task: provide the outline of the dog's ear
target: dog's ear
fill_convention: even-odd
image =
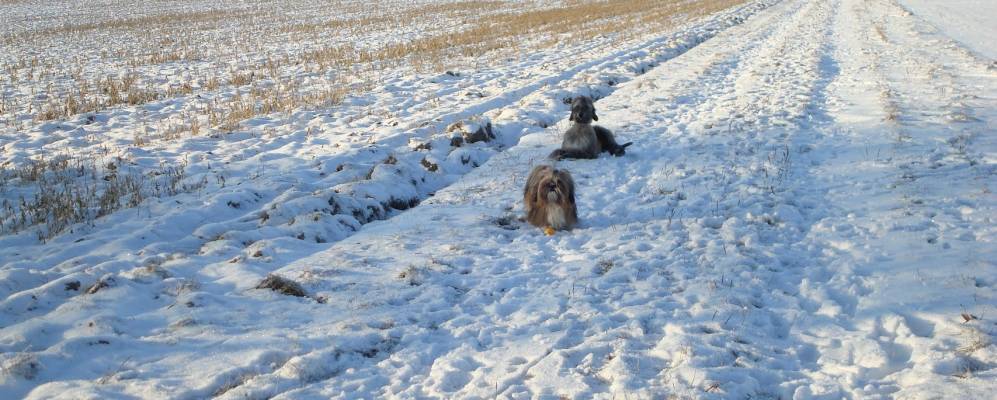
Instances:
[[[573,108],[569,116],[569,121],[572,122],[576,121],[576,112]]]
[[[556,170],[555,173],[561,181],[565,188],[565,198],[561,200],[570,204],[575,204],[575,186],[572,178],[570,174],[565,170]]]
[[[537,181],[535,191],[535,197],[534,201],[535,201],[537,205],[543,205],[546,200],[546,194],[543,189],[546,179],[541,179]]]

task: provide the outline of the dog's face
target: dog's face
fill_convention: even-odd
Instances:
[[[563,176],[564,172],[555,170],[553,171],[547,171],[540,180],[538,186],[538,200],[542,202],[545,200],[550,203],[558,204],[564,202],[569,198],[570,192],[569,181]]]
[[[574,196],[574,184],[569,171],[555,169],[548,165],[541,165],[534,168],[528,177],[526,186],[524,190],[524,207],[527,214],[527,220],[534,226],[556,229],[570,229],[577,221],[577,212]]]
[[[589,96],[577,96],[572,102],[571,113],[568,121],[584,124],[590,123],[593,121],[598,121],[598,115],[597,117],[593,101]]]

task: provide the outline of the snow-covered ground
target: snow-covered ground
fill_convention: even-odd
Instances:
[[[989,0],[901,0],[902,4],[913,13],[923,18],[946,35],[981,55],[988,57],[992,60],[997,60],[997,25],[993,20],[993,16],[997,14],[997,2]]]
[[[997,75],[993,63],[933,26],[938,15],[895,0],[755,1],[671,29],[622,42],[600,37],[473,73],[401,76],[330,111],[303,111],[288,120],[249,121],[255,129],[218,138],[192,138],[150,150],[134,146],[125,157],[134,166],[188,154],[191,175],[213,177],[199,189],[147,200],[41,243],[30,232],[0,237],[0,393],[2,398],[766,398],[984,398],[997,391],[997,263],[997,195]],[[565,99],[577,94],[595,94],[601,123],[634,144],[624,157],[556,163],[576,177],[580,227],[550,236],[517,220],[525,175],[557,145],[567,124]],[[36,134],[4,136],[4,162],[26,158],[46,142],[59,149],[93,147],[82,118],[46,127],[59,141]],[[497,140],[452,147],[450,125],[460,120],[467,126],[491,122]],[[307,297],[289,296],[254,287],[270,273],[299,282]],[[393,104],[387,114],[363,112],[365,104]],[[21,190],[9,183],[5,199]]]

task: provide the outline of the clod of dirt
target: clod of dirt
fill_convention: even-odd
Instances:
[[[255,287],[257,289],[268,289],[286,295],[301,297],[307,297],[307,294],[303,288],[296,282],[276,275],[270,274]]]
[[[414,197],[406,200],[393,197],[391,197],[388,202],[382,204],[382,208],[391,208],[397,210],[406,210],[414,207],[418,205],[420,201],[417,197]]]
[[[430,162],[425,158],[424,157],[421,161],[422,166],[426,169],[431,172],[436,172],[438,169],[438,164]]]
[[[610,271],[614,266],[614,262],[610,260],[600,260],[597,265],[597,270],[596,272],[600,275],[604,275]]]
[[[426,151],[432,150],[432,143],[430,142],[413,142],[414,146],[414,150],[417,151],[425,150]]]

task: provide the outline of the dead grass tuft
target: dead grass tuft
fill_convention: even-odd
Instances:
[[[421,268],[413,265],[409,265],[406,269],[402,271],[398,274],[398,278],[404,281],[410,286],[418,286],[422,285],[426,277],[427,272],[425,268]]]
[[[18,352],[14,353],[7,353],[5,358],[0,363],[0,371],[3,375],[22,378],[28,380],[32,380],[36,378],[41,369],[41,365],[34,354],[27,352]]]
[[[961,326],[963,333],[963,344],[957,348],[957,351],[962,354],[968,356],[979,350],[987,347],[992,344],[992,337],[987,333],[974,326],[968,325],[963,325]]]
[[[270,274],[255,287],[257,289],[268,289],[286,295],[300,297],[308,297],[306,291],[296,282],[278,275]]]
[[[110,276],[106,276],[99,279],[91,285],[85,290],[85,293],[90,295],[98,293],[101,290],[113,286],[115,283],[115,279]]]
[[[136,207],[147,198],[171,196],[200,189],[207,184],[207,180],[191,181],[186,175],[184,161],[177,165],[164,164],[152,171],[143,171],[128,164],[124,159],[118,158],[105,162],[103,157],[91,156],[56,156],[49,160],[37,159],[12,169],[0,168],[0,188],[15,189],[32,194],[22,195],[16,200],[5,198],[0,205],[0,234],[17,233],[38,225],[37,237],[41,241],[45,241],[61,233],[76,223],[88,223],[121,209]]]

